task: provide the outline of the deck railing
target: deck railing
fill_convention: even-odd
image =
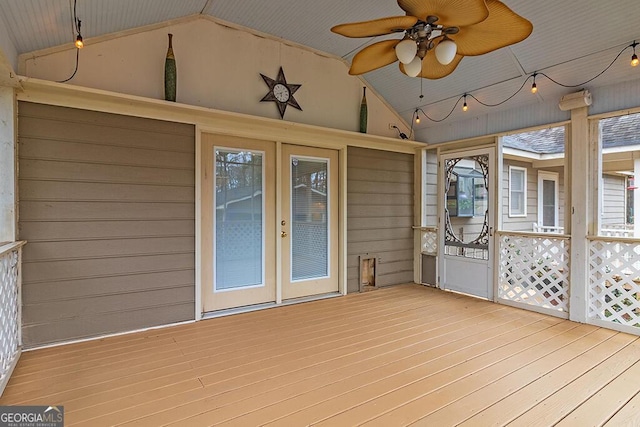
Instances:
[[[600,237],[589,237],[589,308],[588,313],[590,322],[608,327],[638,334],[640,330],[640,239],[619,239]]]
[[[522,304],[536,307],[541,311],[558,316],[567,317],[569,308],[569,260],[570,236],[556,235],[542,233],[498,232],[499,256],[498,300],[518,305]]]
[[[620,225],[610,224],[600,229],[600,235],[606,237],[633,237],[634,233],[633,225]],[[534,233],[545,233],[564,234],[564,227],[550,226],[544,226],[534,223],[532,227]]]
[[[0,246],[0,396],[4,390],[19,358],[22,346],[21,333],[21,249],[25,242],[8,243]]]

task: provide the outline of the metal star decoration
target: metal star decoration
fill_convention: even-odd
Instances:
[[[262,78],[269,88],[269,92],[260,100],[263,102],[271,101],[276,102],[281,118],[284,118],[287,105],[289,105],[301,111],[303,110],[295,99],[293,95],[301,86],[300,84],[291,84],[287,83],[282,67],[281,66],[276,80],[270,78],[262,74],[260,74]]]

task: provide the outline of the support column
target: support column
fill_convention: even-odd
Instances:
[[[420,284],[422,281],[421,275],[422,271],[422,231],[417,227],[425,226],[424,198],[426,197],[426,150],[422,148],[418,148],[415,152],[414,157],[414,223],[413,221],[414,228],[413,232],[414,236],[414,261],[413,265],[414,275],[414,283]]]
[[[16,143],[17,137],[17,107],[13,87],[0,86],[0,242],[12,242],[16,240],[17,234],[17,151]]]
[[[637,213],[640,213],[640,189],[637,187],[640,183],[640,158],[634,158],[634,181],[633,198],[633,213],[634,223],[633,234],[634,238],[640,238],[640,218],[637,218]],[[626,217],[626,211],[625,214]]]
[[[590,225],[592,221],[590,207],[590,184],[591,174],[600,172],[591,170],[591,166],[589,153],[591,152],[588,121],[588,107],[581,107],[572,110],[569,136],[566,151],[568,155],[568,173],[570,177],[570,220],[567,229],[571,236],[570,255],[570,320],[585,323],[587,319],[588,289],[588,264],[589,250],[587,236],[590,230]]]

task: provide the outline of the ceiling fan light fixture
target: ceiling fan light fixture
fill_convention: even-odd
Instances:
[[[435,56],[439,63],[443,65],[447,65],[451,63],[455,57],[457,50],[457,46],[453,40],[446,38],[436,45],[435,52]]]
[[[405,38],[400,42],[396,45],[395,50],[398,60],[404,64],[409,64],[415,58],[417,51],[417,45],[415,41],[409,38]]]
[[[410,63],[406,64],[404,64],[404,68],[405,74],[409,76],[410,77],[416,77],[420,74],[422,67],[422,60],[419,56],[415,56],[415,57]]]

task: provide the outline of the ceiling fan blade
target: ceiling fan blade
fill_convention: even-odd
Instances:
[[[398,60],[394,48],[399,41],[400,40],[386,40],[378,42],[364,48],[354,56],[349,72],[350,75],[359,75],[388,65]]]
[[[421,73],[417,76],[429,79],[440,79],[452,73],[456,68],[462,59],[463,55],[456,55],[451,63],[447,65],[443,65],[438,62],[433,52],[429,52],[422,61],[422,68]],[[403,64],[400,62],[400,71],[406,74]]]
[[[462,26],[473,25],[486,19],[489,14],[487,7],[484,0],[398,0],[398,5],[410,16],[415,16],[422,20],[426,20],[428,16],[438,16],[437,24],[445,26]]]
[[[371,37],[401,32],[411,27],[417,23],[418,18],[411,16],[396,16],[367,21],[337,25],[330,29],[333,32],[348,37],[354,38],[365,37]]]
[[[483,22],[467,27],[461,27],[459,33],[454,35],[450,35],[450,38],[455,41],[458,47],[458,53],[467,56],[473,56],[485,54],[490,52],[519,42],[527,38],[533,30],[532,23],[514,12],[501,2],[497,0],[487,0],[487,5],[490,11],[489,17]]]

